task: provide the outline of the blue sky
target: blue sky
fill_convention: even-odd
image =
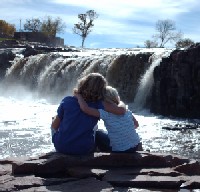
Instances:
[[[99,16],[94,22],[94,27],[92,31],[88,36],[85,42],[85,47],[90,48],[132,48],[137,46],[144,47],[144,41],[148,39],[152,40],[152,35],[156,34],[155,27],[155,23],[159,20],[170,19],[175,21],[177,30],[182,32],[184,34],[183,38],[189,38],[196,42],[200,42],[200,27],[199,23],[200,17],[200,0],[181,0],[177,1],[173,0],[16,0],[1,0],[0,13],[0,18],[16,26],[18,31],[20,27],[20,18],[22,29],[26,19],[39,18],[44,18],[45,16],[60,17],[65,22],[67,27],[64,33],[56,35],[65,39],[65,45],[69,45],[79,47],[81,46],[81,40],[80,36],[73,34],[72,29],[74,24],[78,22],[78,14],[83,13],[91,9],[97,12]]]

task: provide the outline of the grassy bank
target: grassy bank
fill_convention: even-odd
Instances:
[[[16,39],[8,38],[0,38],[0,41],[9,40],[14,40]]]

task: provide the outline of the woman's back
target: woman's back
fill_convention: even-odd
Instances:
[[[60,122],[59,130],[55,134],[52,139],[55,147],[58,152],[69,154],[86,154],[92,152],[95,146],[94,141],[93,129],[99,119],[99,118],[92,116],[88,115],[81,111],[80,107],[78,103],[77,98],[70,96],[68,96],[63,99],[57,111],[59,117],[61,121]],[[88,105],[95,108],[99,108],[103,109],[103,105],[101,101],[96,101],[98,102],[88,102]]]

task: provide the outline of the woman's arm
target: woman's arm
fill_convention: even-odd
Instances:
[[[105,101],[103,103],[105,111],[118,115],[123,115],[126,111],[126,106],[121,100],[120,103],[118,105],[116,104]]]
[[[93,108],[88,106],[88,105],[80,94],[75,94],[76,98],[77,97],[79,105],[80,105],[81,110],[89,115],[95,116],[96,117],[100,117],[100,113],[99,113],[98,109]]]
[[[139,123],[138,122],[135,118],[132,112],[133,122],[134,120],[135,130],[138,126],[139,128]]]
[[[56,116],[52,118],[52,122],[51,127],[56,130],[58,130],[60,123],[60,118],[57,116]]]
[[[103,103],[105,111],[118,115],[122,115],[126,112],[126,108],[125,104],[121,101],[120,102],[118,105],[116,104],[105,101]],[[96,117],[100,117],[100,113],[99,113],[98,109],[93,108],[88,106],[84,99],[83,99],[81,95],[75,92],[74,91],[74,95],[77,97],[81,110],[89,115],[95,116]]]

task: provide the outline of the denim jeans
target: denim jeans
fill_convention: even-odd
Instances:
[[[97,130],[96,131],[96,141],[95,139],[96,147],[97,147],[99,151],[103,152],[107,152],[122,153],[133,153],[137,151],[141,151],[143,150],[142,147],[142,143],[140,143],[136,146],[131,148],[124,151],[112,151],[112,149],[110,145],[110,140],[108,136],[108,133],[106,131],[99,129]]]
[[[142,143],[139,143],[137,146],[130,148],[124,151],[112,151],[115,153],[133,153],[137,151],[142,151],[143,150],[142,147]]]
[[[96,129],[96,134],[95,139],[96,147],[97,147],[99,151],[104,152],[111,152],[112,150],[112,148],[110,146],[110,140],[108,136],[108,133],[106,131],[99,129],[97,131]]]

